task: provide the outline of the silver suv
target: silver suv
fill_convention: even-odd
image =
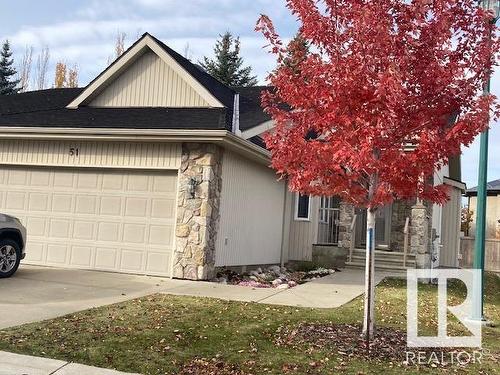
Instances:
[[[12,276],[17,271],[20,262],[25,256],[26,233],[26,229],[19,220],[18,218],[4,214],[0,214],[0,278],[6,278]]]

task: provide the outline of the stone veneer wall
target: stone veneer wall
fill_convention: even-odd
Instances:
[[[411,252],[416,255],[416,268],[430,268],[431,262],[431,244],[432,222],[432,204],[418,202],[412,206],[411,221],[411,231],[410,242]]]
[[[183,143],[182,148],[182,154],[179,178],[179,183],[176,224],[176,242],[173,263],[173,277],[194,280],[204,280],[213,278],[215,274],[215,245],[219,222],[219,210],[221,187],[222,159],[223,149],[213,144],[191,143]],[[198,183],[195,191],[195,195],[192,199],[189,192],[189,184],[191,179],[195,179]]]
[[[355,208],[350,204],[344,202],[340,202],[339,223],[339,247],[346,248],[348,249],[353,238],[353,234],[351,232],[350,228],[355,212]]]

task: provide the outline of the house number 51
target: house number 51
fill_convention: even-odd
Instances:
[[[71,147],[69,149],[69,155],[71,156],[75,156],[75,157],[79,156],[79,148]]]

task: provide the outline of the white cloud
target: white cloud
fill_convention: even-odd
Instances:
[[[127,45],[131,44],[137,36],[147,31],[153,34],[182,54],[185,44],[189,43],[193,61],[197,61],[205,55],[211,55],[213,46],[218,35],[228,30],[241,37],[242,51],[246,64],[251,65],[261,81],[274,66],[274,57],[261,47],[267,43],[260,34],[254,32],[255,23],[261,13],[266,13],[272,18],[283,37],[291,37],[296,29],[294,18],[284,6],[285,0],[190,0],[186,1],[174,0],[91,0],[83,2],[78,2],[79,6],[72,10],[66,10],[64,21],[54,21],[52,16],[46,18],[52,21],[44,23],[37,18],[36,26],[30,25],[29,18],[20,19],[18,28],[10,27],[11,35],[6,35],[11,41],[14,49],[16,62],[20,60],[25,45],[33,45],[37,51],[47,44],[51,50],[51,73],[53,73],[55,61],[62,60],[70,64],[78,63],[80,71],[80,84],[86,84],[105,68],[109,56],[113,54],[115,36],[118,31],[125,32],[127,36]],[[489,181],[500,177],[500,124],[493,124],[490,133]],[[477,140],[469,149],[464,149],[463,160],[463,179],[470,186],[477,185],[477,168],[479,149]],[[500,71],[496,71],[492,81],[492,92],[500,97]]]

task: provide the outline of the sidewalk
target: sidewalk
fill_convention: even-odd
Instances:
[[[58,360],[22,355],[0,351],[0,375],[86,375],[140,375],[138,374],[132,374],[106,369],[82,365]]]

